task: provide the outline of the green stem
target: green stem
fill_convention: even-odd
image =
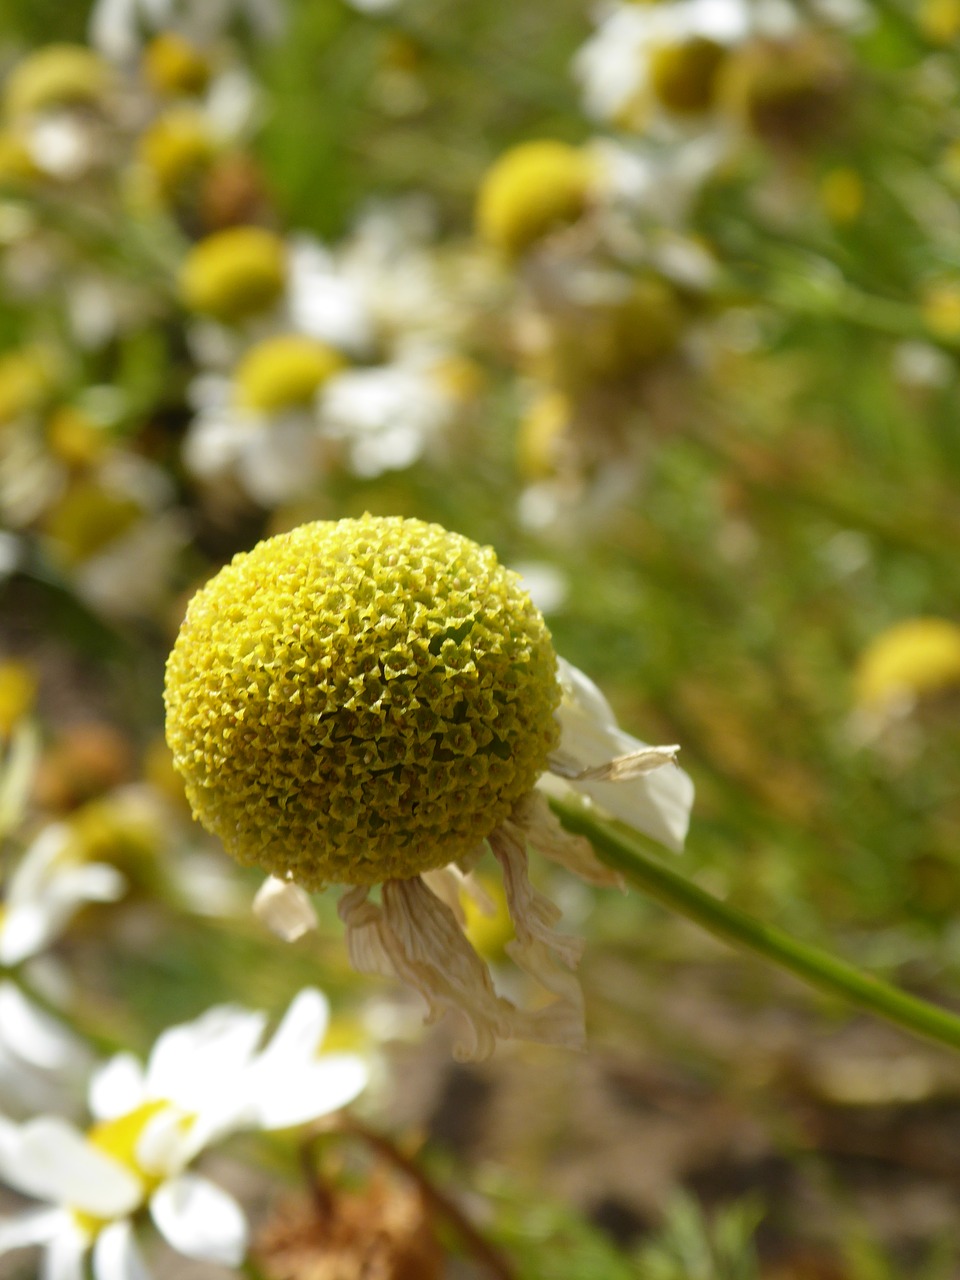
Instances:
[[[550,801],[565,828],[589,839],[603,863],[622,873],[629,882],[663,905],[682,914],[725,942],[751,950],[819,989],[850,1002],[908,1030],[960,1050],[960,1017],[869,975],[815,947],[809,946],[721,901],[647,854],[631,839],[579,803]]]

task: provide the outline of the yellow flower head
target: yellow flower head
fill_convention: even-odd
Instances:
[[[529,479],[542,479],[555,473],[563,439],[569,429],[573,413],[573,407],[568,396],[558,390],[545,390],[535,400],[519,424],[517,440],[517,459],[522,474]]]
[[[369,516],[310,524],[264,541],[220,571],[193,599],[166,667],[167,738],[196,818],[218,835],[233,857],[314,890],[330,882],[361,886],[411,878],[463,856],[478,846],[530,791],[558,740],[554,712],[560,699],[555,654],[546,625],[512,573],[500,566],[493,552],[434,524]]]
[[[93,51],[83,46],[67,44],[50,44],[28,55],[14,67],[7,80],[4,97],[4,103],[7,115],[15,117],[62,107],[96,105],[109,89],[110,73],[108,65]]]
[[[286,261],[284,245],[276,235],[261,227],[247,226],[231,228],[212,234],[194,246],[182,266],[179,281],[182,299],[189,309],[209,314],[226,321],[237,320],[267,309],[277,301],[286,283]]]
[[[544,140],[520,144],[500,156],[485,176],[479,191],[476,217],[479,233],[492,245],[509,254],[520,253],[551,231],[576,221],[587,209],[593,177],[593,165],[583,150],[558,141]]]
[[[7,736],[18,722],[32,709],[35,703],[38,689],[38,678],[33,668],[20,661],[12,659],[0,662],[0,735]]]
[[[83,410],[73,405],[65,404],[55,409],[48,418],[46,424],[46,441],[52,455],[71,467],[81,469],[92,464],[102,456],[107,444],[107,433]]]
[[[924,290],[920,303],[921,315],[927,329],[934,337],[947,342],[957,342],[960,338],[960,282],[956,279],[943,279],[930,283]]]
[[[650,88],[657,102],[666,109],[678,115],[689,115],[702,113],[714,105],[720,70],[728,54],[722,45],[702,36],[694,36],[686,40],[661,46],[653,51],[650,68]]]
[[[148,43],[143,53],[142,63],[144,76],[151,88],[159,95],[171,97],[202,94],[210,81],[211,69],[208,60],[195,46],[175,32],[163,32]]]
[[[960,685],[960,626],[945,619],[929,617],[906,620],[891,627],[874,639],[860,657],[855,674],[856,700],[862,705],[881,706],[904,696],[918,697]]]
[[[115,494],[90,481],[73,486],[50,513],[46,523],[46,530],[53,542],[52,552],[64,564],[74,566],[92,557],[129,529],[143,515],[140,506],[132,499]]]
[[[216,148],[207,126],[200,113],[188,107],[178,107],[160,115],[142,135],[139,144],[140,157],[163,194],[175,193],[182,185],[203,172],[211,163],[216,153]]]
[[[287,334],[267,339],[249,348],[235,372],[237,399],[240,407],[264,413],[274,413],[308,404],[325,381],[342,367],[344,362],[339,353],[320,341],[299,334]]]
[[[37,410],[44,404],[50,394],[54,379],[52,364],[49,354],[36,347],[24,347],[0,356],[0,425]]]

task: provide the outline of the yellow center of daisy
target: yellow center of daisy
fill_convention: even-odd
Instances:
[[[118,1117],[95,1124],[87,1132],[87,1139],[92,1146],[120,1163],[142,1183],[144,1199],[152,1193],[163,1179],[161,1175],[145,1170],[139,1160],[138,1149],[142,1137],[148,1125],[155,1117],[172,1106],[166,1100],[151,1100]],[[93,1235],[107,1225],[107,1221],[87,1212],[74,1209],[73,1217],[79,1227]],[[191,1118],[184,1114],[180,1122],[184,1126],[189,1124]]]
[[[286,278],[286,263],[283,243],[276,235],[260,227],[247,226],[230,228],[207,237],[194,246],[182,266],[179,283],[182,298],[188,308],[213,315],[222,320],[237,320],[267,309],[276,302],[284,287]]]
[[[263,542],[222,569],[193,599],[166,668],[167,738],[195,815],[237,859],[316,890],[329,882],[363,885],[416,876],[465,855],[489,835],[533,786],[557,740],[554,712],[559,699],[555,654],[545,623],[514,575],[499,564],[493,551],[421,520],[368,517],[311,523]]]
[[[558,141],[542,140],[518,145],[499,157],[484,178],[479,192],[476,218],[479,232],[489,243],[509,254],[519,253],[553,230],[576,221],[586,210],[593,177],[593,166],[588,156],[580,149]]]
[[[265,413],[277,412],[308,404],[322,384],[343,366],[344,361],[338,353],[323,343],[302,335],[290,334],[267,339],[250,348],[241,361],[235,373],[237,401],[241,407]]]
[[[176,33],[164,32],[152,39],[144,50],[142,62],[145,79],[155,92],[165,96],[194,95],[202,93],[209,82],[211,70],[208,60],[195,46]]]
[[[97,54],[82,45],[52,44],[40,49],[24,58],[10,73],[5,90],[5,107],[9,116],[13,117],[62,107],[94,105],[108,89],[110,74],[108,66]]]
[[[208,167],[215,155],[216,148],[202,114],[188,107],[180,107],[169,111],[157,118],[141,137],[139,147],[141,159],[153,176],[162,192],[169,194]]]
[[[46,522],[46,531],[53,541],[53,552],[64,564],[77,565],[99,552],[134,525],[143,512],[133,499],[111,493],[92,483],[81,483],[69,490],[49,515]]]
[[[860,657],[855,678],[857,699],[862,705],[881,705],[902,696],[920,696],[960,685],[960,626],[943,618],[915,618],[897,624],[876,637]]]
[[[662,106],[677,114],[696,114],[707,110],[714,104],[719,73],[726,56],[724,47],[706,37],[696,36],[679,43],[665,45],[656,49],[651,58],[650,83],[653,94]]]

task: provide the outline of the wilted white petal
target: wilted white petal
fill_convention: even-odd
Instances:
[[[238,1266],[244,1257],[247,1245],[247,1224],[241,1209],[231,1196],[204,1178],[186,1174],[163,1184],[151,1198],[150,1209],[156,1227],[173,1248],[191,1257],[219,1263],[226,1266]]]
[[[338,913],[346,928],[346,944],[350,963],[357,972],[390,977],[396,976],[396,970],[389,955],[382,942],[382,913],[379,907],[368,901],[368,887],[359,886],[347,890],[341,897],[338,904]]]
[[[550,758],[549,766],[552,773],[571,782],[598,781],[624,781],[647,774],[668,764],[674,764],[680,748],[679,744],[665,746],[646,746],[598,765],[589,767],[580,767],[578,763],[557,755]]]
[[[354,1100],[366,1085],[369,1073],[362,1059],[350,1054],[329,1054],[299,1069],[276,1075],[272,1080],[265,1079],[256,1104],[256,1115],[259,1126],[266,1130],[281,1129],[305,1123],[338,1110]]]
[[[608,867],[598,859],[591,843],[584,837],[567,832],[550,809],[542,791],[535,791],[522,799],[511,818],[525,832],[530,843],[539,853],[567,869],[587,883],[599,886],[624,888],[624,880],[620,873]]]
[[[138,1205],[143,1195],[140,1181],[120,1163],[91,1145],[85,1136],[68,1123],[56,1117],[42,1117],[21,1126],[14,1170],[16,1177],[12,1184],[29,1193],[56,1203],[68,1204],[82,1211],[106,1218],[127,1214]]]
[[[299,885],[272,876],[267,878],[255,896],[253,907],[255,914],[271,931],[285,941],[292,942],[317,926],[317,915],[310,896]]]
[[[93,1251],[93,1268],[94,1280],[150,1280],[150,1275],[136,1242],[131,1223],[127,1219],[109,1225],[98,1234]]]
[[[461,928],[465,924],[466,918],[460,898],[460,881],[454,873],[456,868],[447,867],[421,873],[421,878],[433,894],[443,902],[452,912]]]
[[[0,984],[0,1043],[8,1047],[29,1066],[50,1071],[63,1071],[86,1062],[87,1048],[61,1024],[29,1001],[12,981],[5,981]]]
[[[56,1236],[63,1228],[66,1215],[62,1209],[47,1209],[0,1221],[0,1255],[18,1248],[46,1243]]]
[[[94,1072],[88,1090],[88,1103],[91,1114],[98,1120],[110,1119],[126,1114],[140,1105],[146,1098],[144,1071],[142,1064],[133,1054],[125,1052],[116,1055]]]
[[[673,850],[681,849],[686,835],[693,798],[693,783],[681,768],[669,764],[635,777],[627,764],[627,776],[617,781],[595,779],[595,773],[620,758],[643,758],[648,746],[619,728],[609,705],[593,681],[561,658],[558,669],[564,695],[557,714],[561,729],[560,754],[564,775],[575,771],[582,776],[566,779],[566,785],[589,797],[608,814],[632,826]],[[549,778],[545,776],[543,783],[549,789]]]

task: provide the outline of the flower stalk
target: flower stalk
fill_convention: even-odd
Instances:
[[[550,800],[564,828],[589,839],[599,858],[641,891],[731,945],[751,950],[816,988],[866,1010],[906,1030],[955,1049],[960,1049],[960,1017],[868,974],[818,948],[799,941],[716,898],[644,851],[637,842],[581,803],[565,800]]]

